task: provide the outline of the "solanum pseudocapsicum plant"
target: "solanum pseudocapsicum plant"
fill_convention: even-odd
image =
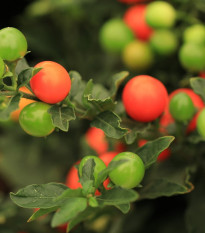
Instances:
[[[171,177],[162,178],[150,175],[157,167],[154,165],[160,153],[169,147],[174,138],[173,136],[162,136],[158,131],[156,121],[165,109],[168,95],[165,87],[160,81],[147,75],[137,76],[128,81],[123,90],[122,100],[117,98],[118,89],[128,76],[128,72],[124,71],[113,76],[110,90],[99,84],[94,84],[91,79],[86,83],[76,71],[67,72],[61,65],[51,61],[45,61],[34,67],[29,67],[16,72],[16,66],[20,66],[24,61],[23,56],[27,53],[25,51],[13,59],[3,57],[3,52],[7,47],[8,53],[12,52],[10,47],[1,43],[0,54],[3,58],[5,68],[1,80],[1,89],[0,94],[5,97],[1,104],[0,119],[8,120],[12,112],[17,109],[21,98],[27,98],[37,101],[28,105],[21,111],[19,121],[25,131],[34,136],[48,136],[55,128],[67,132],[69,128],[69,122],[77,118],[91,120],[90,125],[104,131],[107,138],[123,139],[127,147],[121,159],[116,159],[118,154],[107,167],[103,166],[98,170],[97,161],[93,155],[89,155],[89,159],[79,166],[79,178],[82,188],[72,189],[63,184],[58,183],[38,184],[29,185],[15,193],[11,193],[11,199],[18,205],[25,208],[40,208],[29,218],[29,222],[43,215],[54,212],[51,224],[54,227],[69,222],[67,230],[70,230],[80,222],[85,220],[107,206],[114,206],[124,213],[129,211],[131,202],[142,199],[183,194],[191,191],[193,187],[189,181],[189,173],[184,168],[180,171],[185,178],[179,181]],[[133,147],[139,134],[143,137],[144,133],[153,138],[141,148]],[[54,94],[55,78],[53,74],[58,74],[59,70],[63,78],[61,85]],[[110,176],[111,180],[108,190],[103,187],[104,180]],[[131,86],[134,81],[134,87],[139,81],[141,86],[136,93]],[[21,91],[21,87],[26,87],[34,93],[32,95]],[[115,179],[122,169],[124,175],[123,179]],[[134,175],[128,172],[132,171],[129,166],[138,168]],[[152,137],[153,129],[157,132],[160,138]],[[128,188],[125,184],[127,179],[131,184]],[[45,77],[50,86],[44,85]],[[49,64],[50,68],[45,68],[43,64]],[[101,193],[95,196],[96,189]],[[39,87],[37,76],[41,79]],[[29,117],[31,119],[36,121],[29,122]],[[137,113],[135,109],[136,104],[138,108]],[[150,91],[145,91],[148,86]],[[47,131],[41,132],[42,128]],[[122,102],[124,106],[122,111]],[[132,178],[136,178],[133,182]]]

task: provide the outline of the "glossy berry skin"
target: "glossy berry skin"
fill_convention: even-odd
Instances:
[[[128,8],[124,15],[123,19],[127,26],[132,30],[136,37],[137,38],[144,41],[148,41],[151,35],[152,35],[153,29],[146,23],[145,18],[146,5],[144,4],[139,5],[131,6],[132,7]]]
[[[97,154],[100,154],[106,152],[108,150],[108,146],[109,146],[107,141],[106,138],[104,131],[98,128],[94,127],[90,127],[86,132],[85,135],[85,139],[87,143],[90,147],[91,148],[96,151]]]
[[[11,27],[7,27],[0,30],[0,42],[1,40],[0,47],[0,57],[4,60],[10,61],[11,62],[23,57],[26,54],[27,50],[27,41],[25,37],[22,33],[22,32],[15,28]]]
[[[134,40],[125,47],[122,54],[122,60],[126,67],[134,71],[144,71],[151,67],[152,64],[154,60],[154,56],[152,51],[148,43],[142,41]]]
[[[145,170],[145,168],[143,162],[140,157],[136,154],[131,152],[122,152],[115,156],[112,161],[127,160],[129,160],[120,165],[108,174],[112,182],[116,185],[129,189],[133,188],[140,184],[144,176]]]
[[[157,161],[160,162],[165,160],[169,158],[171,154],[171,150],[168,148],[166,149],[159,154],[157,158]],[[146,144],[148,141],[144,139],[140,139],[138,142],[138,146],[140,147]]]
[[[169,104],[169,109],[172,116],[175,120],[180,121],[187,121],[191,119],[194,115],[195,111],[194,105],[190,97],[185,93],[177,93],[171,100]]]
[[[186,132],[189,133],[195,130],[196,128],[196,121],[198,112],[204,107],[204,105],[203,101],[200,96],[197,95],[192,89],[188,88],[178,88],[169,94],[169,102],[174,96],[179,93],[186,93],[191,99],[197,112],[194,116],[189,123],[187,127]],[[165,134],[169,133],[167,132],[167,128],[170,124],[174,124],[175,122],[174,118],[172,116],[169,111],[169,104],[168,102],[168,104],[163,114],[160,119],[159,123],[160,127],[159,129],[161,133]]]
[[[18,121],[19,119],[20,112],[21,112],[24,107],[31,103],[36,102],[35,100],[25,98],[21,98],[19,104],[19,108],[13,112],[11,114],[11,119],[14,121]],[[25,87],[21,87],[19,90],[22,92],[29,94],[33,95],[32,94],[29,89],[28,89]]]
[[[125,24],[123,20],[118,18],[113,18],[115,19],[111,19],[104,24],[101,28],[99,34],[99,40],[102,47],[105,51],[112,53],[121,53],[127,44],[129,44],[133,39],[134,41],[134,35],[130,28]]]
[[[168,94],[166,89],[162,82],[155,78],[147,75],[140,75],[136,76],[128,81],[123,90],[122,96],[122,100],[126,111],[129,116],[133,119],[137,121],[144,122],[150,122],[158,118],[164,111],[168,101]]]
[[[80,182],[79,183],[78,169],[74,166],[80,163],[80,161],[79,161],[72,166],[67,174],[66,179],[66,183],[65,181],[66,186],[67,186],[71,189],[75,189],[82,188],[82,186]]]
[[[197,130],[200,135],[204,138],[205,138],[205,108],[203,108],[199,113],[197,119]]]
[[[81,161],[79,167],[79,174],[80,178],[82,175],[82,171],[84,166],[88,160],[93,159],[95,163],[94,173],[93,173],[95,181],[97,180],[98,175],[100,172],[101,171],[106,168],[106,166],[104,162],[99,158],[97,156],[89,155],[87,156],[85,156]],[[106,180],[106,177],[105,178]]]
[[[32,136],[41,137],[47,136],[48,135],[52,133],[55,127],[54,126],[52,122],[51,115],[47,112],[50,107],[51,106],[47,104],[42,102],[34,102],[24,107],[20,114],[19,119],[19,121],[20,125],[25,132]]]
[[[155,29],[164,28],[169,28],[173,26],[174,26],[176,18],[176,11],[172,5],[167,2],[163,1],[156,1],[149,3],[146,10],[146,21],[149,26],[155,28]]]
[[[205,69],[205,46],[203,45],[191,43],[186,43],[182,45],[179,50],[179,60],[183,68],[190,71],[195,72],[199,72]]]
[[[32,77],[30,81],[31,88],[34,94],[42,101],[46,103],[53,104],[57,103],[65,99],[67,95],[68,95],[71,88],[71,82],[70,77],[68,73],[64,67],[57,63],[52,61],[43,61],[34,66],[36,68],[42,68],[39,72]]]
[[[0,77],[1,79],[3,75],[5,70],[5,66],[2,58],[0,56]]]

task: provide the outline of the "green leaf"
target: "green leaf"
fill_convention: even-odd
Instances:
[[[115,207],[119,209],[121,212],[125,214],[129,212],[130,208],[130,204],[128,202],[127,204],[115,205]]]
[[[197,78],[191,78],[190,81],[191,86],[196,94],[200,95],[205,103],[205,79],[203,78],[195,77]]]
[[[123,137],[127,132],[127,129],[121,127],[120,124],[121,120],[120,117],[113,112],[109,111],[105,111],[97,115],[95,119],[91,122],[91,126],[96,127],[102,129],[107,136],[112,138],[119,139]]]
[[[94,159],[88,159],[84,165],[82,169],[82,175],[79,180],[83,187],[83,193],[86,195],[94,192],[95,191],[94,184],[94,175],[93,175],[95,167],[95,163]]]
[[[53,123],[54,126],[62,130],[63,131],[67,132],[69,128],[69,121],[77,119],[76,118],[75,113],[73,108],[71,107],[60,107],[56,105],[53,105],[48,111],[51,115]]]
[[[128,133],[125,135],[125,139],[126,143],[130,145],[130,144],[134,143],[136,139],[138,136],[139,135],[144,133],[150,129],[151,129],[152,125],[151,124],[143,123],[138,122],[126,119],[126,122],[123,122],[123,127],[128,128]]]
[[[42,68],[34,68],[30,67],[20,72],[19,76],[18,74],[18,79],[17,84],[18,88],[23,87],[21,86],[26,86],[30,81],[33,76],[39,72]]]
[[[83,105],[87,108],[91,108],[90,103],[89,103],[87,98],[92,92],[94,84],[93,83],[92,79],[90,79],[86,85],[82,98],[82,101]]]
[[[54,207],[59,205],[59,203],[55,201],[57,197],[63,193],[68,187],[62,184],[58,183],[49,183],[47,184],[39,184],[41,185],[35,184],[31,185],[24,187],[26,188],[21,189],[16,193],[10,193],[10,197],[14,203],[18,205],[19,206],[26,208],[49,208]]]
[[[82,169],[82,177],[81,175],[80,179],[82,183],[87,181],[89,180],[93,180],[94,182],[94,177],[93,172],[94,174],[95,163],[94,159],[88,159],[84,165]]]
[[[29,218],[27,222],[29,222],[33,221],[42,216],[48,214],[57,210],[59,208],[57,207],[53,207],[49,208],[43,209],[42,208],[33,213],[33,215]]]
[[[10,118],[10,114],[14,111],[19,108],[19,102],[22,95],[19,93],[17,94],[11,98],[6,108],[5,108],[1,111],[0,112],[0,119],[3,120],[8,120]]]
[[[114,99],[117,93],[119,87],[122,82],[126,79],[129,74],[129,72],[125,71],[123,71],[118,73],[114,75],[113,74],[111,85],[111,89],[110,91],[112,99]]]
[[[164,136],[152,141],[147,142],[145,145],[137,149],[136,154],[138,154],[144,162],[145,168],[151,167],[150,166],[157,161],[157,158],[159,154],[167,148],[168,148],[171,143],[175,138],[172,136]]]
[[[89,216],[95,214],[95,213],[97,210],[97,208],[93,208],[89,206],[85,209],[85,210],[78,214],[77,216],[70,220],[67,228],[67,232],[71,232],[69,231],[72,230],[73,226],[74,227],[81,222],[86,220],[87,219],[91,217]]]
[[[147,171],[145,177],[143,181],[143,185],[144,186],[139,189],[140,199],[153,199],[158,197],[165,196],[169,197],[170,196],[188,193],[192,191],[194,187],[193,186],[191,182],[189,181],[190,177],[190,168],[184,167],[180,167],[182,166],[177,167],[177,165],[173,166],[168,166],[165,161],[164,163],[158,164],[154,168]]]
[[[98,84],[93,84],[92,80],[90,80],[87,84],[86,88],[85,88],[83,100],[84,100],[84,105],[89,108],[95,109],[95,116],[97,111],[100,112],[102,112],[108,110],[113,110],[115,105],[115,104],[112,99],[109,95],[109,93],[102,85]]]
[[[69,73],[71,80],[71,89],[69,95],[71,99],[78,94],[79,88],[80,84],[81,86],[82,78],[81,76],[78,72],[74,71],[70,71]]]
[[[71,198],[65,202],[58,212],[55,213],[52,219],[51,224],[52,227],[55,227],[62,224],[67,222],[71,219],[75,217],[81,212],[85,210],[87,206],[87,199],[85,198]]]
[[[80,188],[76,189],[68,189],[64,191],[61,195],[57,197],[55,201],[66,200],[70,198],[77,197],[83,197],[82,190],[83,189]]]
[[[109,110],[113,110],[115,105],[115,104],[111,98],[110,97],[103,99],[95,99],[91,96],[93,95],[88,95],[87,97],[87,101],[95,107],[96,109],[97,110],[101,112]]]
[[[105,179],[105,177],[107,177],[112,170],[113,170],[122,164],[128,161],[126,160],[121,160],[117,161],[111,161],[108,166],[108,167],[104,169],[99,173],[97,178],[95,187],[98,188],[100,184],[102,184]]]
[[[109,205],[114,205],[114,206],[118,205],[127,204],[127,203],[136,201],[139,197],[139,194],[135,191],[131,189],[124,189],[120,187],[115,187],[115,188],[108,190],[104,193],[98,197],[97,198],[97,199],[100,204]]]

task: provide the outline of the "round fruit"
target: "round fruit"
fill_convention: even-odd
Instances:
[[[175,120],[180,121],[185,121],[190,120],[193,116],[195,112],[195,108],[193,103],[190,97],[185,93],[177,93],[170,101],[169,105],[169,109],[172,116]]]
[[[195,24],[186,28],[183,34],[183,39],[185,43],[192,43],[201,44],[205,44],[205,26],[201,24]]]
[[[127,160],[126,162],[120,165],[108,174],[111,180],[114,184],[115,184],[124,188],[129,188],[127,189],[133,188],[140,184],[144,176],[145,170],[145,168],[143,162],[140,157],[136,154],[131,152],[122,152],[115,156],[112,161]]]
[[[118,19],[116,18],[108,21],[104,24],[100,30],[99,38],[100,42],[101,45],[103,49],[109,52],[115,53],[119,53],[122,52],[122,51],[127,44],[129,44],[133,39],[134,41],[134,35],[129,27],[124,23],[122,19]]]
[[[24,107],[20,114],[19,118],[19,122],[23,130],[29,134],[33,136],[39,137],[43,137],[48,135],[52,133],[55,127],[54,127],[52,122],[51,115],[47,112],[50,107],[48,104],[40,102],[34,102]]]
[[[66,177],[66,186],[67,186],[71,189],[75,189],[82,188],[82,186],[80,182],[79,183],[78,169],[74,166],[80,163],[80,161],[78,161],[75,165],[71,167]]]
[[[183,45],[182,46],[179,51],[179,60],[182,66],[186,69],[193,72],[197,72],[201,71],[205,69],[205,46],[200,45],[191,43],[187,43]]]
[[[128,81],[123,90],[122,97],[123,103],[126,111],[129,116],[135,120],[143,122],[149,122],[154,120],[158,118],[163,112],[167,104],[168,98],[168,94],[166,89],[164,85],[157,79],[147,75],[140,75],[135,77]]]
[[[205,108],[203,108],[200,112],[197,119],[197,130],[200,135],[204,138],[205,136]]]
[[[0,30],[0,57],[4,60],[10,61],[14,61],[20,58],[24,57],[27,51],[27,42],[25,37],[22,33],[22,32],[15,28],[11,27],[7,27]]]
[[[106,152],[108,149],[108,145],[109,147],[107,140],[106,142],[106,137],[104,131],[98,128],[94,127],[90,127],[87,131],[85,135],[85,139],[88,145],[99,154]]]
[[[100,155],[99,156],[100,159],[104,162],[107,167],[111,161],[118,153],[119,152],[113,151],[108,151],[110,152],[106,152]]]
[[[106,166],[104,162],[99,158],[95,156],[91,155],[87,155],[89,156],[85,156],[81,161],[79,167],[79,174],[80,178],[82,175],[82,171],[84,166],[88,160],[93,159],[95,163],[94,173],[93,173],[95,181],[97,180],[98,176],[98,175],[102,170],[106,168]],[[106,179],[106,177],[103,178]]]
[[[11,119],[18,122],[20,113],[24,107],[31,103],[36,102],[35,100],[25,98],[21,98],[19,104],[19,108],[11,113]],[[22,92],[29,94],[33,95],[32,94],[29,89],[28,89],[25,87],[21,87],[19,90]]]
[[[153,55],[152,50],[151,50],[149,45],[145,42],[139,41],[133,41],[126,46],[123,52],[122,57],[123,62],[129,69],[137,71],[142,71],[147,69],[152,65],[154,58],[153,60]]]
[[[0,56],[0,79],[1,79],[5,71],[5,66],[2,58]]]
[[[138,39],[146,41],[149,40],[150,37],[153,31],[148,25],[145,20],[145,15],[146,5],[144,4],[140,5],[138,5],[130,7],[125,13],[123,19],[126,24],[133,32]]]
[[[179,88],[175,90],[169,94],[169,100],[171,100],[177,93],[181,93],[182,92],[187,94],[191,99],[193,103],[195,108],[198,110],[202,109],[204,106],[203,100],[202,100],[200,96],[195,93],[192,89],[188,88]]]
[[[146,21],[148,24],[150,26],[157,29],[158,28],[168,28],[172,27],[175,23],[176,17],[176,11],[172,5],[167,2],[163,1],[155,1],[153,2],[148,4],[146,11],[146,16],[145,14]]]
[[[193,103],[196,110],[197,111],[198,111],[204,107],[204,105],[203,101],[200,96],[197,95],[192,89],[188,88],[178,88],[169,94],[169,101],[177,94],[180,93],[186,93],[191,99]],[[160,119],[159,123],[160,127],[159,128],[160,132],[165,134],[169,133],[167,132],[168,127],[172,124],[174,124],[175,121],[169,111],[169,102],[168,104],[163,114]],[[195,130],[196,128],[196,122],[197,114],[198,114],[197,112],[189,123],[187,127],[186,132],[189,133]],[[168,132],[170,133],[172,132]]]
[[[168,148],[166,149],[159,154],[157,158],[157,162],[158,160],[160,162],[165,160],[169,158],[171,154],[171,150]],[[146,144],[148,141],[144,139],[140,139],[138,142],[138,146],[140,147]]]
[[[163,29],[159,29],[155,31],[154,32],[150,39],[150,44],[152,48],[156,53],[160,55],[164,55],[164,56],[173,54],[176,50],[178,45],[178,41],[175,35],[171,30]]]
[[[59,102],[65,99],[69,92],[71,87],[71,82],[70,77],[68,73],[64,67],[57,63],[52,61],[43,61],[34,66],[36,67],[34,68],[42,68],[39,72],[32,77],[30,81],[31,88],[35,95],[42,101],[50,104],[54,104]]]

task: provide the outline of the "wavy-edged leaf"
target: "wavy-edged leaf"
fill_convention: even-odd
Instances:
[[[78,197],[76,198],[71,198],[65,202],[58,212],[55,213],[52,219],[51,224],[52,227],[55,227],[59,225],[63,224],[67,222],[71,219],[75,217],[81,212],[85,210],[87,206],[87,199],[85,198]]]
[[[51,115],[53,123],[54,126],[62,130],[63,131],[67,132],[69,129],[69,122],[76,119],[75,113],[73,108],[68,106],[69,107],[62,107],[54,105],[47,111],[51,114]]]
[[[152,199],[157,198],[162,196],[166,196],[167,197],[175,195],[184,194],[191,192],[194,188],[193,184],[190,181],[190,168],[182,167],[171,167],[173,166],[168,167],[166,163],[164,165],[164,163],[157,166],[145,176],[145,180],[143,180],[143,187],[139,189],[140,199]]]
[[[82,102],[86,108],[91,108],[90,103],[89,103],[87,98],[90,94],[91,95],[93,88],[94,85],[92,79],[90,79],[87,83],[85,88],[84,91],[82,98]]]
[[[127,129],[121,127],[120,124],[121,120],[120,117],[113,112],[109,111],[105,111],[97,115],[95,119],[91,122],[91,126],[96,127],[102,129],[107,136],[112,138],[119,139],[123,137],[127,132]]]
[[[144,163],[145,167],[146,168],[150,167],[152,164],[156,162],[159,154],[167,148],[168,148],[171,143],[172,143],[175,138],[172,136],[165,136],[156,139],[152,141],[147,142],[144,146],[141,147],[136,150],[136,154],[137,154],[140,156]]]
[[[114,99],[117,93],[119,87],[122,82],[126,79],[129,74],[129,72],[125,71],[121,71],[123,72],[120,72],[112,76],[111,84],[111,88],[110,93],[112,99]]]
[[[137,122],[132,120],[127,119],[123,121],[123,127],[124,127],[128,128],[128,132],[125,136],[125,140],[127,144],[131,144],[135,142],[135,141],[138,136],[138,135],[142,134],[151,129],[152,125],[150,124]]]
[[[26,187],[21,189],[16,193],[10,193],[10,197],[14,203],[21,207],[28,208],[49,208],[54,207],[59,205],[60,204],[56,201],[55,201],[57,197],[61,195],[68,187],[63,184],[57,183],[50,183],[46,184],[35,184],[27,186]]]

